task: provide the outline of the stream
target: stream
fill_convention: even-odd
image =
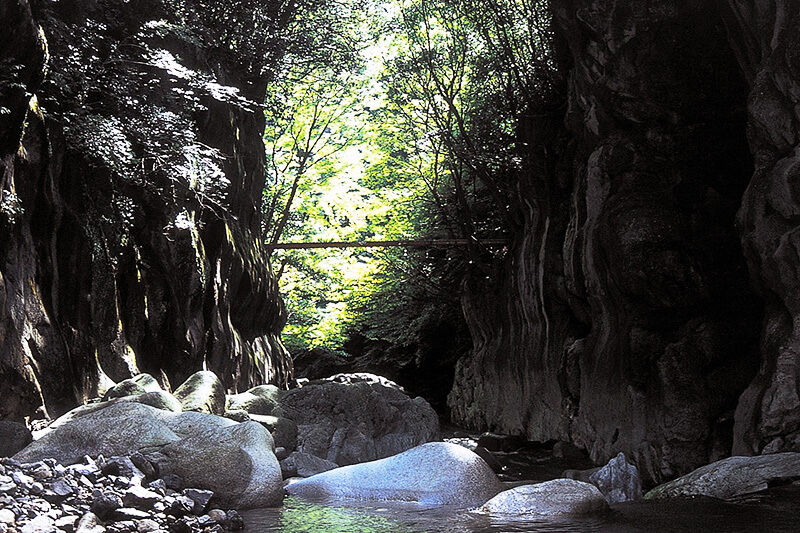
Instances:
[[[640,502],[614,505],[609,513],[601,517],[587,518],[565,518],[541,520],[506,520],[479,515],[468,511],[403,503],[336,501],[320,504],[289,497],[281,508],[242,512],[249,533],[486,533],[536,532],[593,533],[693,533],[704,532],[727,533],[795,533],[800,531],[800,486],[792,485],[773,489],[756,497],[733,503],[703,498]]]
[[[403,502],[376,502],[345,500],[329,500],[324,503],[307,501],[293,496],[287,498],[282,507],[241,512],[249,533],[501,533],[524,532],[598,533],[800,533],[800,481],[728,502],[709,498],[684,498],[665,500],[649,500],[613,505],[610,512],[600,517],[570,517],[528,520],[491,517],[460,509]],[[563,477],[564,469],[588,469],[594,466],[587,458],[554,458],[552,447],[529,443],[523,447],[507,453],[495,451],[491,454],[498,463],[503,481],[519,482],[525,480],[536,482]],[[446,440],[475,449],[477,436],[453,437],[453,428],[448,428]]]

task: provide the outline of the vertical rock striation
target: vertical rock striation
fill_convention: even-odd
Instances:
[[[12,31],[0,38],[0,59],[16,79],[3,81],[0,119],[3,169],[0,250],[0,397],[15,399],[0,405],[0,419],[29,416],[43,400],[50,414],[57,415],[96,393],[104,374],[118,381],[142,370],[176,384],[203,367],[218,373],[230,390],[244,390],[262,382],[284,385],[291,375],[291,362],[278,338],[285,315],[276,284],[260,244],[261,204],[264,182],[263,121],[264,71],[281,55],[276,35],[287,14],[282,3],[251,7],[223,1],[218,7],[199,9],[194,0],[66,0],[55,2],[4,1],[0,14]],[[41,82],[45,64],[44,35],[51,53],[45,82]],[[253,41],[270,53],[245,48]]]
[[[0,264],[4,265],[0,270],[0,335],[0,397],[4,398],[0,418],[16,417],[33,412],[41,403],[41,397],[36,383],[35,366],[27,359],[31,348],[27,341],[38,331],[35,326],[42,316],[36,312],[36,297],[21,270],[30,269],[35,271],[36,260],[30,248],[30,236],[18,230],[17,222],[21,214],[21,201],[15,186],[15,168],[18,158],[23,152],[20,142],[33,95],[42,80],[47,56],[46,47],[27,0],[10,0],[0,5],[0,17],[6,28],[0,36],[0,176],[1,181],[0,215]],[[26,315],[32,316],[27,327],[21,318]],[[69,390],[62,390],[60,394],[69,396]],[[14,264],[13,268],[6,267],[10,263]]]
[[[651,482],[677,475],[730,452],[734,411],[739,395],[756,372],[762,302],[751,289],[735,226],[736,214],[754,167],[745,136],[747,82],[728,43],[722,12],[712,3],[662,1],[642,4],[611,0],[553,0],[556,31],[561,35],[559,55],[567,76],[566,141],[549,140],[550,164],[519,179],[520,207],[524,222],[491,290],[473,280],[464,303],[475,344],[472,354],[460,361],[449,402],[456,421],[540,440],[567,439],[586,447],[595,461],[604,462],[622,450]]]
[[[748,104],[748,136],[755,161],[755,173],[745,193],[737,219],[744,252],[756,286],[764,299],[765,307],[760,350],[762,361],[759,372],[742,396],[736,412],[735,453],[749,455],[757,452],[800,451],[800,105],[800,12],[793,2],[783,0],[750,6],[731,0],[728,21],[732,43],[751,88]]]

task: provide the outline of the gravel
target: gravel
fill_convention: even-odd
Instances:
[[[138,455],[133,457],[91,458],[86,456],[82,464],[64,466],[52,460],[23,464],[8,458],[0,459],[0,533],[219,533],[244,529],[244,522],[236,510],[221,510],[208,506],[214,495],[209,491],[193,488],[175,489],[180,486],[180,479],[153,479],[153,470],[148,471],[149,477],[142,472],[150,466],[144,458]]]

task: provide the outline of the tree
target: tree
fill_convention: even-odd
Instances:
[[[544,4],[525,0],[500,0],[455,2],[448,0],[401,0],[371,5],[374,13],[383,4],[385,16],[359,21],[361,35],[372,31],[372,40],[362,39],[360,72],[322,78],[331,84],[293,98],[296,103],[303,102],[304,113],[287,104],[286,113],[275,121],[282,126],[286,141],[273,152],[273,161],[282,161],[272,198],[272,243],[282,234],[311,239],[380,235],[384,239],[466,238],[469,247],[427,251],[395,250],[350,252],[338,267],[359,270],[361,275],[344,286],[342,277],[328,276],[317,260],[284,254],[284,260],[304,273],[306,285],[328,284],[323,298],[309,296],[302,304],[315,309],[318,316],[333,316],[325,310],[335,306],[343,328],[402,344],[415,343],[425,317],[458,316],[461,284],[467,270],[490,276],[493,259],[503,248],[484,246],[481,241],[511,234],[520,222],[514,206],[520,176],[533,170],[532,161],[520,132],[526,117],[551,96],[555,73],[550,57],[547,8]],[[344,202],[359,206],[360,216],[334,217],[329,213],[345,211],[342,204],[322,208],[329,187],[340,187],[343,172],[357,178]],[[347,111],[352,93],[362,100],[368,87],[373,104],[359,112]],[[308,156],[315,141],[322,161],[312,170]],[[306,72],[328,72],[329,65],[314,70],[310,60],[303,63]],[[349,122],[349,136],[340,134],[342,122]],[[314,87],[308,77],[299,80],[302,87]],[[335,298],[331,287],[342,288]],[[314,328],[307,322],[305,332]]]

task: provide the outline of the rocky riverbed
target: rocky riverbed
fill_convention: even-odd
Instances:
[[[244,528],[244,523],[237,511],[209,508],[208,504],[214,494],[210,491],[190,488],[179,490],[170,486],[173,480],[160,478],[147,483],[145,474],[134,464],[140,457],[114,457],[106,459],[101,456],[94,460],[88,457],[82,463],[64,466],[51,459],[33,463],[22,463],[8,458],[0,459],[0,533],[187,533],[235,531]]]

